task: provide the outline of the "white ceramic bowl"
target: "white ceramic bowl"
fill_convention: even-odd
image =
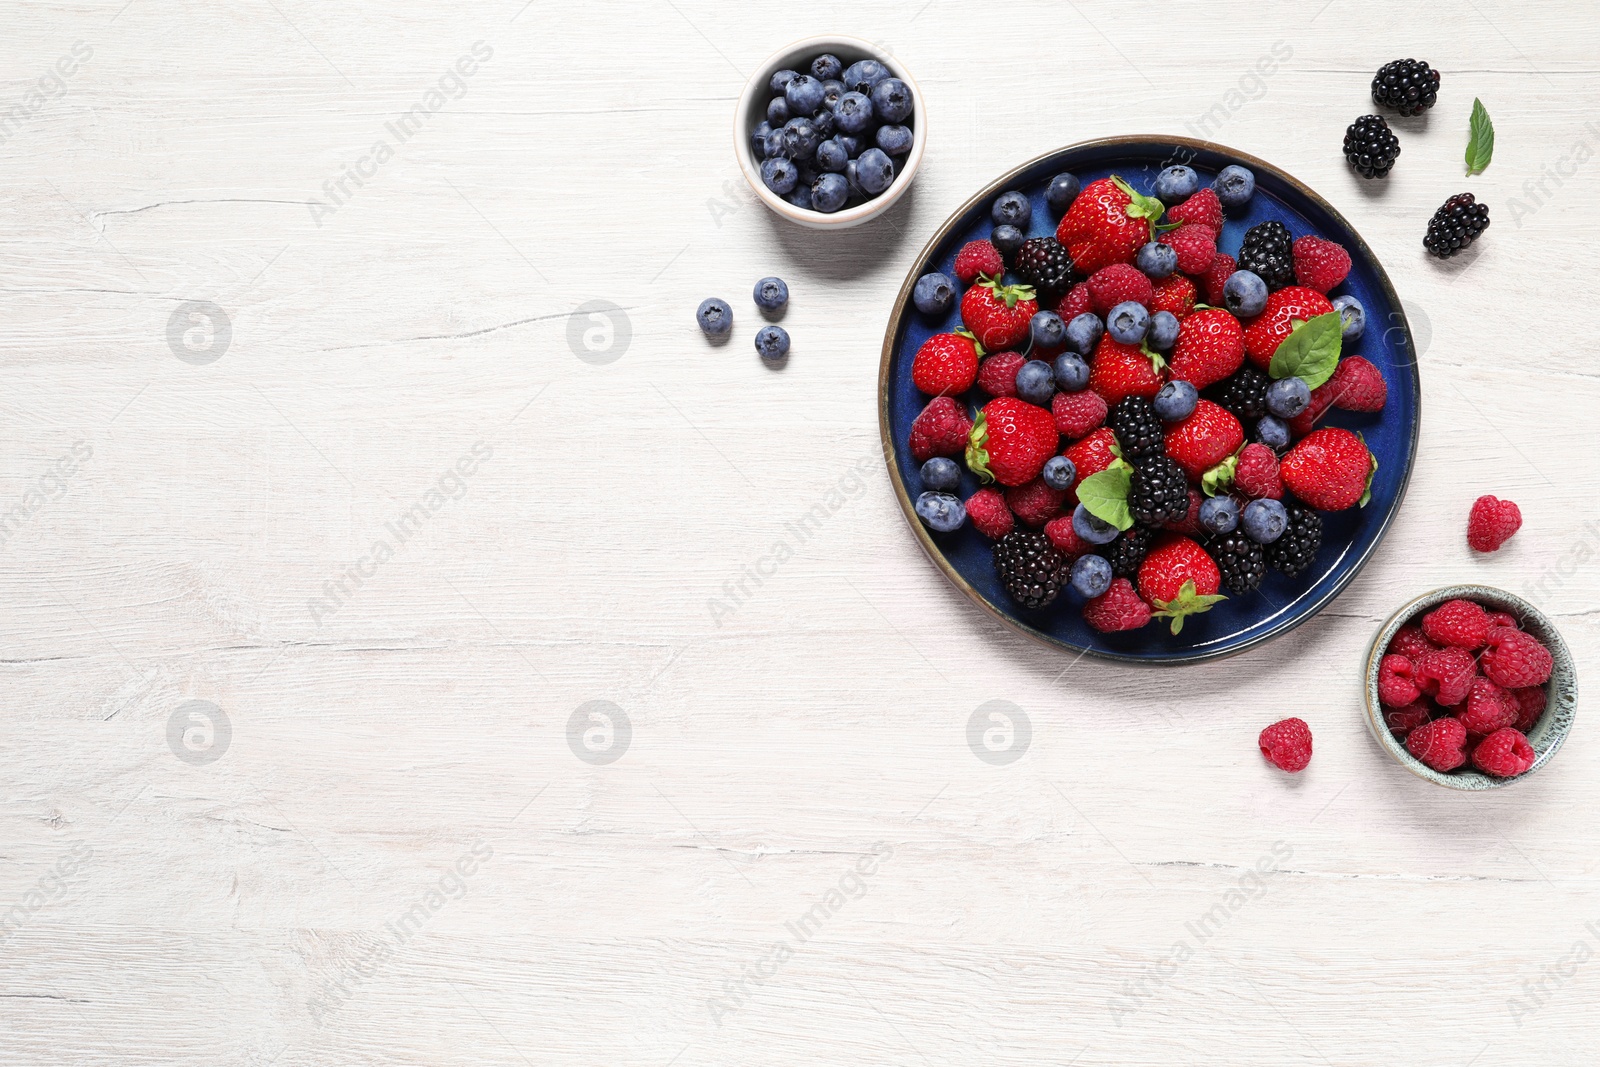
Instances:
[[[912,184],[923,154],[927,137],[927,115],[922,92],[906,68],[891,55],[861,39],[842,36],[819,36],[795,42],[771,56],[756,72],[744,89],[737,105],[734,123],[735,152],[742,172],[757,196],[775,213],[800,225],[820,229],[844,229],[864,223],[889,209]],[[896,176],[888,189],[875,198],[831,214],[796,207],[768,189],[760,176],[760,162],[752,149],[750,137],[757,125],[765,118],[766,107],[772,96],[769,85],[772,74],[784,69],[807,71],[812,60],[825,52],[835,55],[847,66],[861,59],[876,59],[912,90],[914,105],[912,124],[914,143],[909,153],[896,163]]]

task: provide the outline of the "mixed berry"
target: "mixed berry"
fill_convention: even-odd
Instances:
[[[1226,599],[1254,594],[1272,569],[1294,579],[1312,569],[1323,540],[1322,514],[1365,505],[1377,463],[1358,433],[1318,423],[1333,409],[1376,416],[1385,407],[1387,387],[1376,365],[1350,351],[1363,335],[1366,314],[1354,296],[1331,297],[1353,267],[1348,250],[1315,234],[1294,235],[1281,221],[1263,222],[1238,234],[1236,257],[1216,247],[1256,189],[1253,173],[1228,166],[1207,186],[1190,166],[1162,169],[1148,194],[1116,175],[1084,184],[1069,173],[1051,179],[1046,200],[1055,219],[1037,219],[1028,196],[1008,191],[993,204],[994,236],[961,247],[950,271],[920,277],[912,294],[919,311],[939,317],[958,305],[963,328],[929,337],[911,360],[911,381],[930,399],[909,430],[909,451],[924,468],[917,514],[938,535],[971,526],[995,542],[994,562],[1002,585],[1018,607],[1038,613],[1076,599],[1087,623],[1102,633],[1135,629],[1160,618],[1177,634],[1186,620]],[[963,501],[959,496],[963,466],[980,486]],[[996,238],[1003,229],[1018,232],[1008,252]],[[1183,198],[1168,208],[1160,193]]]

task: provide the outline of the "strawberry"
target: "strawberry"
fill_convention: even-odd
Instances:
[[[1007,286],[997,277],[984,277],[966,292],[961,303],[961,313],[964,324],[974,335],[979,345],[990,350],[1010,349],[1018,345],[1028,337],[1031,319],[1039,309],[1033,288],[1028,286]]]
[[[1182,535],[1170,534],[1159,540],[1146,556],[1138,571],[1138,589],[1140,596],[1154,608],[1156,616],[1171,619],[1171,633],[1178,634],[1189,615],[1205,612],[1227,597],[1217,594],[1221,577],[1216,563],[1196,541]]]
[[[970,286],[980,275],[997,276],[1003,273],[1004,265],[1001,253],[989,240],[974,240],[964,245],[955,258],[953,270],[958,280],[964,285]]]
[[[1053,489],[1040,478],[1035,478],[1024,485],[1007,488],[1003,494],[1007,505],[1018,520],[1030,527],[1040,528],[1060,514],[1062,503],[1066,496],[1066,491]]]
[[[1193,282],[1181,274],[1174,273],[1154,285],[1152,299],[1149,306],[1150,312],[1167,311],[1181,320],[1193,311],[1197,296],[1197,291]]]
[[[1172,247],[1177,252],[1179,269],[1188,274],[1202,274],[1209,269],[1217,254],[1216,241],[1219,230],[1196,223],[1186,223],[1176,229],[1162,235],[1160,240]]]
[[[1224,302],[1224,287],[1227,280],[1236,269],[1236,262],[1233,256],[1218,253],[1207,270],[1200,278],[1205,294],[1205,301],[1214,306],[1222,306]]]
[[[1090,389],[1084,389],[1076,393],[1056,393],[1052,400],[1052,413],[1058,431],[1066,438],[1075,440],[1102,426],[1108,413],[1108,407],[1104,399]]]
[[[1076,269],[1090,274],[1112,263],[1131,263],[1140,247],[1151,239],[1152,213],[1157,202],[1141,196],[1136,199],[1132,189],[1120,178],[1113,176],[1092,182],[1082,190],[1060,222],[1056,236],[1067,248]]]
[[[1207,226],[1215,233],[1221,233],[1224,223],[1224,210],[1216,193],[1208,187],[1200,190],[1179,204],[1168,209],[1166,213],[1166,221],[1170,223],[1192,223]]]
[[[1129,396],[1153,397],[1164,383],[1159,367],[1165,363],[1159,356],[1151,357],[1139,346],[1121,344],[1107,333],[1101,339],[1094,355],[1091,366],[1090,388],[1097,393],[1109,404],[1114,405]]]
[[[1115,306],[1126,301],[1133,301],[1149,308],[1153,295],[1153,286],[1148,277],[1135,267],[1126,263],[1115,263],[1102,268],[1089,277],[1086,283],[1089,293],[1093,310],[1103,317]]]
[[[984,487],[976,491],[965,503],[968,515],[975,529],[988,538],[998,541],[1014,530],[1013,516],[1001,492],[993,487]]]
[[[1323,294],[1302,286],[1289,286],[1270,294],[1264,309],[1245,331],[1245,350],[1251,361],[1264,370],[1268,369],[1272,358],[1280,344],[1291,333],[1296,320],[1307,321],[1319,315],[1333,311],[1332,305]]]
[[[1092,310],[1092,300],[1086,283],[1080,283],[1073,286],[1059,302],[1057,308],[1057,312],[1064,322],[1069,322],[1078,315]]]
[[[996,398],[983,407],[973,425],[966,451],[967,466],[984,481],[994,480],[1005,486],[1020,486],[1037,477],[1047,461],[1055,454],[1060,439],[1049,411],[1014,398]]]
[[[962,456],[972,429],[972,422],[959,402],[948,395],[934,398],[913,421],[909,436],[909,447],[918,464],[936,456]]]
[[[1015,352],[1008,351],[988,355],[980,364],[976,379],[978,386],[993,397],[1016,396],[1015,380],[1017,372],[1025,362],[1025,357]]]
[[[1244,442],[1243,427],[1235,416],[1212,401],[1201,399],[1190,416],[1166,430],[1165,445],[1168,456],[1174,460],[1190,479],[1198,481],[1205,472],[1233,455]]]
[[[1350,431],[1339,428],[1323,428],[1313,432],[1295,445],[1280,462],[1280,473],[1287,488],[1312,508],[1327,511],[1339,511],[1354,506],[1365,494],[1375,462],[1363,441]]]
[[[912,380],[918,389],[929,395],[959,394],[970,388],[977,376],[980,350],[969,333],[958,332],[935,334],[923,343],[914,357],[912,367]]]
[[[1082,614],[1087,624],[1100,633],[1119,632],[1138,629],[1148,624],[1152,616],[1150,607],[1135,591],[1130,581],[1124,577],[1115,578],[1106,592],[1086,602]]]
[[[1196,311],[1181,320],[1178,338],[1169,360],[1172,377],[1190,382],[1199,390],[1232,376],[1244,361],[1244,331],[1235,316],[1220,308],[1209,308]]]
[[[1111,429],[1102,427],[1067,448],[1062,454],[1073,462],[1076,474],[1075,480],[1068,493],[1067,502],[1074,506],[1078,502],[1076,491],[1084,479],[1109,468],[1118,458],[1116,451],[1116,439]]]
[[[1247,498],[1282,499],[1283,485],[1280,475],[1278,458],[1272,449],[1260,443],[1249,443],[1241,450],[1234,473],[1234,487]]]
[[[1362,356],[1349,356],[1339,362],[1327,385],[1332,387],[1332,405],[1338,409],[1359,412],[1380,412],[1386,404],[1387,390],[1383,376],[1376,366]]]
[[[1340,244],[1308,234],[1297,239],[1292,243],[1292,257],[1295,276],[1299,284],[1325,294],[1346,279],[1352,266],[1351,256]]]

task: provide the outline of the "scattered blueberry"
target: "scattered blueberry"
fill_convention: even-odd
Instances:
[[[725,338],[729,334],[733,321],[732,309],[727,302],[719,298],[708,298],[700,304],[696,314],[697,323],[708,338],[717,339]]]
[[[784,97],[779,96],[774,98],[769,102],[766,112],[767,121],[774,126],[780,126],[791,118],[791,112]]]
[[[872,122],[874,114],[870,99],[861,92],[850,91],[841,96],[834,110],[837,128],[841,132],[854,135],[862,134]]]
[[[1310,402],[1310,390],[1304,379],[1296,376],[1283,378],[1271,383],[1265,392],[1265,404],[1269,413],[1281,419],[1291,419],[1306,409]]]
[[[1139,249],[1136,258],[1136,267],[1153,280],[1159,280],[1168,277],[1177,270],[1178,262],[1176,250],[1165,243],[1153,241],[1145,244]]]
[[[842,79],[849,90],[862,93],[868,93],[881,82],[891,76],[889,70],[877,60],[865,59],[851,64],[843,73]]]
[[[1258,420],[1255,430],[1255,437],[1258,442],[1278,452],[1289,447],[1291,437],[1289,428],[1283,420],[1267,414]]]
[[[1056,385],[1060,391],[1072,393],[1080,392],[1087,387],[1090,376],[1090,368],[1083,358],[1073,353],[1065,353],[1055,359],[1053,369]]]
[[[1067,343],[1074,351],[1084,356],[1092,355],[1098,345],[1104,330],[1104,325],[1099,317],[1091,312],[1083,312],[1073,318],[1067,325]]]
[[[769,90],[775,94],[783,94],[791,81],[799,76],[799,72],[793,70],[785,69],[773,74],[769,82]]]
[[[790,337],[783,328],[771,324],[762,328],[755,336],[754,345],[761,358],[771,361],[779,360],[788,353],[790,345]]]
[[[789,298],[789,291],[785,282],[773,275],[757,281],[753,291],[753,299],[757,306],[765,311],[776,311],[785,307]]]
[[[1020,249],[1026,238],[1022,230],[1015,226],[1008,224],[1002,224],[994,228],[991,235],[991,241],[1001,253],[1003,258],[1008,261],[1012,259]]]
[[[1237,270],[1229,276],[1224,284],[1223,297],[1225,308],[1238,317],[1249,318],[1259,314],[1265,307],[1268,297],[1268,287],[1261,277],[1250,270]]]
[[[1161,200],[1166,205],[1174,205],[1189,198],[1199,189],[1199,177],[1196,171],[1185,165],[1174,165],[1163,169],[1156,178],[1153,191],[1156,198]]]
[[[822,107],[824,91],[821,81],[809,75],[799,75],[788,83],[784,91],[785,99],[792,115],[810,115]]]
[[[829,172],[822,174],[810,185],[812,208],[817,211],[831,214],[844,207],[848,199],[850,190],[848,181],[842,174]]]
[[[956,284],[949,276],[937,272],[924,275],[916,283],[913,293],[913,301],[918,310],[927,315],[941,315],[947,312],[953,303],[956,291]]]
[[[840,98],[847,90],[842,81],[835,79],[823,81],[824,94],[823,101],[823,107],[831,112],[836,106]]]
[[[1063,491],[1071,488],[1076,476],[1075,466],[1072,460],[1063,455],[1054,457],[1047,461],[1042,470],[1042,477],[1044,481],[1050,488]]]
[[[1363,335],[1366,319],[1364,307],[1358,298],[1351,295],[1342,295],[1332,301],[1333,307],[1340,313],[1342,329],[1341,338],[1346,342],[1358,340]]]
[[[899,79],[890,77],[880,82],[871,90],[870,97],[876,114],[884,123],[898,124],[911,116],[913,109],[913,98],[909,87]]]
[[[1144,306],[1135,301],[1125,301],[1113,307],[1106,320],[1106,330],[1119,344],[1138,345],[1145,339],[1150,323],[1149,313]]]
[[[789,149],[790,158],[798,160],[809,160],[813,158],[822,139],[821,132],[809,118],[795,118],[788,121],[783,128]]]
[[[1016,191],[1009,191],[1001,194],[996,200],[992,208],[992,217],[995,225],[1012,225],[1025,233],[1031,221],[1032,205],[1025,195]]]
[[[1164,384],[1157,393],[1152,402],[1155,413],[1164,422],[1173,423],[1181,421],[1193,413],[1198,403],[1198,390],[1191,382],[1175,379]]]
[[[1243,208],[1253,196],[1256,182],[1255,177],[1249,169],[1236,165],[1229,165],[1220,171],[1212,186],[1224,208],[1230,211],[1237,211]]]
[[[1161,310],[1151,316],[1148,337],[1150,347],[1160,352],[1169,352],[1178,340],[1180,325],[1176,316],[1169,311]]]
[[[895,167],[888,155],[878,148],[868,148],[858,158],[858,182],[868,196],[875,196],[886,190],[895,178]]]
[[[783,157],[776,157],[764,161],[761,168],[762,179],[769,189],[782,196],[793,191],[798,181],[798,169],[792,161]]]
[[[1052,365],[1042,360],[1031,360],[1026,362],[1018,369],[1015,380],[1018,397],[1029,403],[1048,408],[1055,390]]]
[[[1040,348],[1051,349],[1060,349],[1066,342],[1066,326],[1058,314],[1052,311],[1039,311],[1030,320],[1030,334],[1034,345]]]
[[[1072,566],[1069,585],[1080,595],[1089,599],[1102,595],[1108,590],[1113,579],[1113,572],[1110,563],[1104,557],[1093,554],[1085,554],[1077,559]]]
[[[946,493],[924,492],[917,499],[915,509],[922,522],[935,532],[950,533],[960,528],[966,519],[966,511],[963,503],[956,496]]]
[[[839,173],[843,172],[849,160],[849,154],[838,138],[831,138],[820,143],[816,153],[816,164],[823,170],[828,172]]]
[[[1107,544],[1116,539],[1120,532],[1117,527],[1092,515],[1084,505],[1080,503],[1072,514],[1072,528],[1079,538],[1092,544],[1101,545]]]
[[[1252,500],[1244,509],[1239,522],[1246,536],[1260,544],[1269,544],[1279,539],[1286,529],[1288,521],[1286,509],[1280,501],[1269,499]]]
[[[947,457],[933,457],[924,463],[920,472],[921,481],[926,489],[941,492],[952,492],[959,486],[961,475],[961,468],[955,461]]]
[[[887,125],[879,128],[876,132],[875,139],[877,146],[891,156],[904,155],[910,151],[914,142],[914,135],[908,127],[901,125]]]
[[[1080,192],[1081,188],[1079,179],[1071,173],[1062,173],[1054,176],[1047,187],[1046,200],[1049,209],[1059,214],[1065,213]]]
[[[838,79],[842,75],[844,67],[840,59],[832,54],[824,54],[813,59],[810,70],[813,76],[820,81],[825,82],[832,79]]]
[[[1197,518],[1202,529],[1214,534],[1226,534],[1236,529],[1239,522],[1239,508],[1237,502],[1230,496],[1217,496],[1208,498],[1202,501]]]

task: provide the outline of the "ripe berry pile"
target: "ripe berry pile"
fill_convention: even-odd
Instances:
[[[1513,777],[1530,770],[1537,756],[1527,737],[1544,713],[1553,655],[1509,613],[1488,610],[1474,601],[1458,599],[1443,604],[1398,630],[1379,665],[1379,697],[1389,729],[1413,757],[1438,772],[1451,772],[1469,764],[1494,777]]]
[[[1278,220],[1235,234],[1226,217],[1243,209],[1256,188],[1254,174],[1239,166],[1225,168],[1210,187],[1187,165],[1163,169],[1148,196],[1115,175],[1085,184],[1069,173],[1049,182],[1047,219],[1019,192],[1006,192],[993,205],[994,233],[959,249],[950,271],[920,277],[912,296],[922,314],[944,317],[957,305],[963,328],[929,337],[912,359],[911,380],[930,400],[910,428],[909,450],[923,468],[916,512],[936,535],[954,534],[967,523],[997,543],[995,562],[1000,582],[1018,607],[1039,613],[1076,599],[1088,624],[1102,633],[1136,629],[1159,617],[1177,634],[1186,620],[1229,598],[1253,594],[1273,569],[1292,579],[1311,571],[1324,537],[1321,513],[1365,505],[1376,462],[1361,437],[1347,429],[1316,425],[1332,408],[1374,416],[1386,406],[1386,382],[1375,364],[1350,352],[1361,336],[1366,315],[1354,296],[1328,297],[1344,283],[1353,263],[1344,247],[1313,234],[1294,235]],[[1239,250],[1237,258],[1217,251],[1220,240]]]

